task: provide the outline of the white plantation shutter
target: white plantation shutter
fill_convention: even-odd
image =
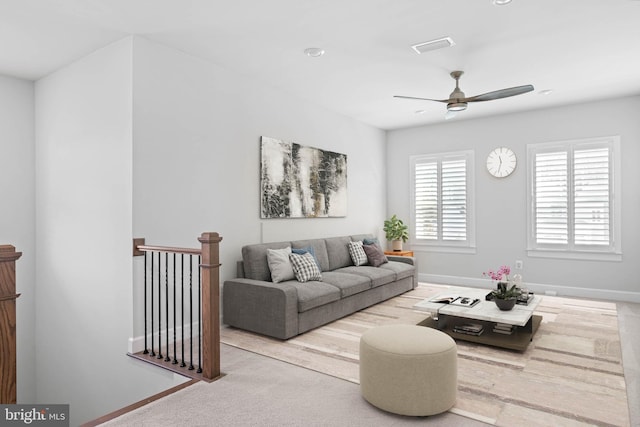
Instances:
[[[415,238],[420,239],[437,240],[439,232],[438,210],[439,190],[439,184],[438,161],[429,161],[422,163],[416,163],[415,168]]]
[[[604,148],[585,150],[576,150],[574,158],[574,215],[575,245],[610,245],[610,184],[609,149]]]
[[[568,240],[568,168],[566,152],[553,152],[536,154],[535,167],[535,213],[536,239],[537,243],[552,244],[566,244]]]
[[[470,210],[470,163],[473,158],[473,152],[467,152],[412,157],[411,164],[413,172],[413,201],[412,205],[414,230],[413,235],[415,243],[440,244],[459,246],[470,246],[472,242],[469,238]]]
[[[467,203],[466,180],[466,159],[457,159],[459,160],[445,161],[442,162],[442,199],[441,203],[442,207],[442,240],[460,240],[464,241],[466,238],[467,222],[466,209]]]
[[[607,252],[620,253],[619,233],[615,227],[615,206],[618,200],[613,192],[614,182],[617,178],[614,174],[615,152],[619,143],[619,137],[604,138],[560,143],[534,145],[529,147],[529,155],[531,159],[532,207],[530,249],[546,249],[585,252]]]

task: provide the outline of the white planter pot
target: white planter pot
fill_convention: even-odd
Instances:
[[[396,240],[392,241],[392,250],[395,251],[402,251],[403,247],[403,241],[401,240]]]

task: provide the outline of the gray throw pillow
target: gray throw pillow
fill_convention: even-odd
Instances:
[[[371,245],[363,245],[363,248],[367,256],[369,263],[370,264],[375,267],[379,267],[381,265],[388,262],[388,260],[381,249],[377,245],[373,244]]]

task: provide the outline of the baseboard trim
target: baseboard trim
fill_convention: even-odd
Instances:
[[[97,426],[132,411],[137,409],[162,398],[199,382],[199,380],[193,379],[183,383],[130,405],[96,419],[88,422],[81,425],[81,427],[90,427]]]
[[[631,292],[602,289],[596,289],[554,285],[528,282],[522,283],[531,291],[538,294],[545,294],[570,297],[584,298],[622,302],[640,303],[640,292]],[[491,285],[490,281],[486,279],[457,276],[438,275],[430,274],[419,274],[419,281],[429,283],[490,289]]]

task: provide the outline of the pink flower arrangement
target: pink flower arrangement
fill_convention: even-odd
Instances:
[[[497,271],[491,270],[481,273],[484,275],[483,276],[491,278],[493,280],[498,281],[502,281],[504,276],[506,276],[506,280],[508,281],[508,277],[510,273],[510,267],[508,266],[501,266]]]

